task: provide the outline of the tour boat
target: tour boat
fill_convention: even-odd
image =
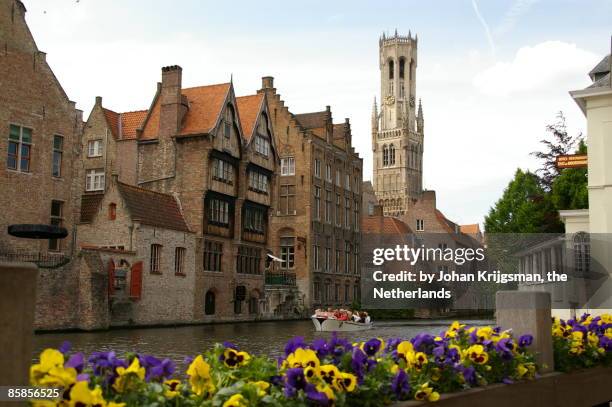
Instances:
[[[343,321],[335,319],[319,318],[312,316],[312,320],[316,331],[333,332],[346,332],[361,331],[368,330],[372,328],[372,322],[366,323],[361,323],[350,321]]]

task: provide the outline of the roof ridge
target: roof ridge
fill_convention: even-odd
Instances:
[[[118,114],[120,113],[113,110],[102,106],[102,109],[109,112],[116,114]]]
[[[159,195],[173,198],[176,202],[176,197],[172,194],[165,193],[148,189],[128,184],[124,183],[120,181],[117,181],[117,184],[123,186],[141,191]]]
[[[133,113],[137,113],[148,112],[148,109],[140,109],[138,110],[132,110],[128,111],[120,112],[120,114]]]
[[[231,82],[225,82],[221,83],[218,83],[206,85],[202,85],[183,88],[181,89],[182,91],[186,90],[195,89],[206,87],[220,86],[223,85],[231,85]]]

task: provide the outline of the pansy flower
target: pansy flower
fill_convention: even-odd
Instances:
[[[232,348],[225,348],[222,355],[221,359],[226,366],[230,368],[234,368],[242,366],[248,363],[251,358],[247,352],[239,351]]]
[[[417,387],[414,398],[420,401],[431,401],[429,402],[437,401],[440,397],[439,393],[434,391],[432,387],[430,387],[428,382],[426,382]]]
[[[410,386],[408,374],[403,369],[399,369],[393,378],[391,385],[392,390],[398,399],[401,400],[405,399],[410,393]]]

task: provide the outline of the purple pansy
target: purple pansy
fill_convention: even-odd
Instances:
[[[403,369],[400,369],[396,374],[393,379],[391,385],[392,391],[394,392],[398,399],[402,400],[409,395],[410,391],[409,377]]]

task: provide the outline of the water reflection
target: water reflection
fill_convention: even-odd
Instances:
[[[216,343],[229,340],[248,352],[259,355],[281,356],[286,341],[295,336],[303,336],[308,342],[320,337],[330,337],[331,333],[315,332],[311,321],[283,321],[279,322],[263,322],[208,325],[160,328],[119,329],[107,331],[78,333],[55,333],[39,334],[34,336],[35,358],[45,347],[58,347],[65,341],[71,341],[74,350],[88,354],[97,350],[115,350],[120,356],[128,351],[152,354],[162,358],[167,357],[182,365],[185,356],[193,355],[208,349]],[[394,337],[411,338],[420,332],[438,334],[452,321],[377,321],[372,330],[359,332],[343,333],[339,335],[353,341],[365,340],[375,337],[390,338]],[[463,323],[478,325],[492,324],[489,320],[462,321]]]

